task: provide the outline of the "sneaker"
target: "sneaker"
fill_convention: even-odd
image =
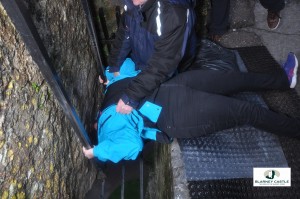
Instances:
[[[297,76],[298,62],[297,58],[294,53],[290,52],[288,55],[287,59],[283,66],[283,68],[288,78],[290,84],[290,88],[295,88],[297,81]]]
[[[277,28],[279,25],[281,17],[280,16],[280,12],[275,12],[268,10],[267,20],[268,26],[271,30],[273,30],[277,29]]]

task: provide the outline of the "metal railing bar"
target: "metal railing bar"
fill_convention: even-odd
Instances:
[[[117,27],[119,27],[121,19],[121,10],[120,6],[116,6],[115,8],[115,12],[116,18]]]
[[[141,154],[139,162],[140,164],[140,199],[143,199],[144,194],[143,191],[144,182],[143,182],[144,180],[143,179],[144,171],[143,158],[142,154]]]
[[[100,7],[98,12],[101,26],[102,32],[103,30],[104,37],[106,41],[109,41],[110,39],[106,23],[105,15],[104,13],[104,9],[101,7]],[[110,43],[107,43],[107,48],[110,53],[111,47]],[[103,41],[102,39],[101,41]]]
[[[105,83],[106,79],[105,74],[105,70],[103,64],[99,46],[99,40],[97,35],[96,32],[95,26],[93,21],[92,14],[90,7],[90,4],[88,0],[81,0],[81,2],[86,18],[88,25],[88,30],[93,43],[95,44],[91,45],[95,47],[93,50],[95,51],[96,56],[96,60],[100,70],[99,73],[101,77],[104,81]]]
[[[125,183],[125,161],[123,161],[122,164],[122,172],[121,187],[121,199],[124,199]]]
[[[101,195],[100,199],[104,199],[105,189],[105,180],[104,178],[101,184]]]

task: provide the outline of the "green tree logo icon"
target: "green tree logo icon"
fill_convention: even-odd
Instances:
[[[279,177],[280,176],[280,172],[276,170],[268,170],[264,172],[264,176],[268,179],[274,179],[275,176]]]

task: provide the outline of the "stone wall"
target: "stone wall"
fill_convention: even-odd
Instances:
[[[173,183],[173,178],[174,174],[172,169],[171,158],[171,154],[170,150],[171,146],[172,145],[155,143],[154,148],[154,166],[149,173],[149,180],[147,184],[147,187],[145,197],[147,199],[170,199],[174,198]]]
[[[11,22],[0,2],[0,60],[1,74],[0,83],[1,87],[0,94],[0,195],[2,199],[11,198],[83,198],[85,193],[91,186],[95,178],[96,169],[82,154],[81,150],[82,146],[50,89],[28,51],[19,34]],[[89,126],[101,99],[99,86],[97,82],[96,64],[91,51],[91,43],[88,33],[84,14],[79,0],[26,0],[25,2],[30,12],[52,62],[57,71],[76,110],[84,124]]]

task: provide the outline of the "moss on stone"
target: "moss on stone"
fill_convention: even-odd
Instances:
[[[8,199],[9,197],[9,193],[6,189],[5,191],[3,191],[1,198],[2,199]]]

